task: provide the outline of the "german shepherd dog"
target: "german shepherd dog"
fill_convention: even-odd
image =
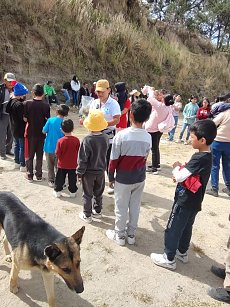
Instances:
[[[70,237],[66,237],[28,208],[13,194],[9,192],[0,192],[0,232],[2,227],[5,232],[5,236],[3,240],[3,244],[8,261],[12,261],[12,266],[10,274],[10,291],[14,293],[18,293],[18,276],[20,269],[28,270],[35,269],[40,270],[43,278],[49,306],[56,307],[54,291],[54,272],[62,277],[69,288],[79,293],[84,291],[83,281],[80,272],[80,245],[85,228],[83,227]],[[7,243],[11,245],[11,253]]]

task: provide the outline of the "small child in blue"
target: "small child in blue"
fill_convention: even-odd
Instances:
[[[44,145],[44,151],[46,156],[48,175],[48,184],[50,187],[54,187],[55,175],[55,171],[57,163],[57,161],[55,153],[57,141],[64,136],[64,135],[61,129],[61,124],[65,116],[67,116],[69,111],[69,107],[64,104],[60,104],[57,109],[56,112],[56,117],[52,117],[48,119],[44,127],[43,128],[43,133],[46,134],[46,137]]]
[[[210,146],[217,134],[217,129],[215,123],[208,119],[198,121],[191,126],[190,131],[190,139],[192,147],[199,150],[191,158],[189,162],[183,167],[179,161],[175,162],[173,166],[173,176],[174,182],[177,182],[173,206],[170,215],[165,231],[164,242],[164,254],[160,254],[152,253],[150,257],[156,265],[172,270],[176,270],[176,263],[175,258],[187,264],[188,260],[188,251],[192,235],[192,230],[196,215],[200,211],[206,188],[210,175],[212,164],[212,155],[210,150]],[[184,184],[186,180],[188,181],[192,177],[198,177],[200,183],[195,190]]]

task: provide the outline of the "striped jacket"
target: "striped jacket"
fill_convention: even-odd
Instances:
[[[116,181],[123,184],[133,184],[141,182],[145,180],[146,162],[147,157],[151,148],[151,136],[143,129],[130,127],[119,132],[114,138],[111,153],[109,167],[109,181],[112,182],[114,181],[115,173],[116,170]]]

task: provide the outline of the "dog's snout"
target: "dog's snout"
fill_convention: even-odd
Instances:
[[[76,287],[75,288],[75,292],[78,293],[82,293],[84,290],[84,286],[82,282],[81,284]]]

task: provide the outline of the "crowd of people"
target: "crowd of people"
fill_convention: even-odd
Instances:
[[[139,91],[135,89],[128,93],[124,82],[117,82],[113,94],[109,81],[102,79],[97,81],[89,92],[87,82],[82,85],[75,75],[71,81],[64,84],[62,90],[66,100],[64,104],[60,104],[51,81],[44,84],[35,84],[32,89],[32,99],[26,99],[29,91],[25,85],[17,81],[13,73],[5,73],[4,83],[0,85],[0,156],[3,161],[10,155],[14,155],[15,167],[25,173],[25,179],[30,183],[43,180],[43,156],[45,152],[48,174],[48,185],[53,188],[54,197],[60,198],[68,176],[67,185],[70,197],[76,197],[78,183],[82,184],[83,211],[78,215],[85,223],[92,223],[94,219],[102,219],[103,195],[105,187],[105,172],[107,172],[109,186],[108,193],[114,193],[115,203],[115,227],[106,231],[106,237],[123,247],[126,243],[131,245],[135,244],[142,194],[145,184],[146,172],[156,175],[161,168],[160,157],[160,140],[164,132],[168,137],[168,142],[173,142],[180,112],[183,108],[183,123],[177,142],[182,144],[183,135],[187,128],[186,138],[183,143],[186,145],[190,143],[197,151],[185,166],[178,161],[173,164],[173,180],[177,183],[173,205],[165,232],[163,254],[152,253],[150,257],[154,264],[172,270],[176,270],[176,259],[188,263],[188,251],[192,235],[192,228],[197,214],[201,209],[205,192],[218,198],[220,161],[222,159],[223,176],[225,187],[222,191],[230,197],[230,94],[221,95],[211,107],[206,96],[198,106],[197,97],[191,96],[188,103],[183,107],[180,94],[172,95],[162,90],[156,90],[150,86],[145,86]],[[74,125],[73,121],[67,117],[70,110],[70,98],[69,91],[72,91],[72,105],[79,108],[83,96],[91,96],[87,115],[83,122],[84,127],[90,132],[81,141],[73,135]],[[209,293],[213,298],[230,302],[229,266],[230,262],[228,257],[224,288],[211,289]],[[56,116],[50,117],[50,106],[53,102],[57,104]],[[151,163],[146,169],[147,157],[152,150]],[[205,191],[211,173],[211,189]],[[14,153],[11,151],[14,141]]]

